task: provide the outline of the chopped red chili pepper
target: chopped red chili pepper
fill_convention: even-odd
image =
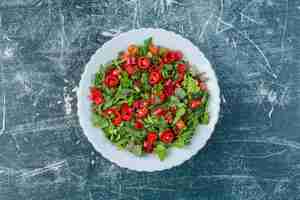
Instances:
[[[171,129],[168,129],[164,131],[160,134],[160,139],[163,143],[170,144],[174,139],[174,135]]]

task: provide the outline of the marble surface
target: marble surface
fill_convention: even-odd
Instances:
[[[299,60],[300,44],[300,0],[120,0],[0,0],[0,199],[7,200],[27,199],[34,200],[167,200],[295,200],[300,199],[300,64]],[[206,147],[189,161],[180,166],[167,171],[151,173],[139,173],[120,168],[103,159],[90,145],[81,130],[76,114],[76,91],[81,74],[91,55],[105,42],[122,32],[141,27],[158,27],[173,31],[187,37],[204,52],[213,65],[219,78],[222,95],[222,107],[220,120],[213,136]]]

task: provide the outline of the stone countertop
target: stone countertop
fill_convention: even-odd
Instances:
[[[300,1],[294,0],[139,0],[0,0],[0,183],[0,199],[7,200],[132,200],[261,200],[300,200],[300,90]],[[80,128],[76,114],[76,91],[81,74],[91,55],[105,42],[122,32],[141,27],[158,27],[173,31],[189,39],[202,50],[211,62],[218,76],[222,95],[221,116],[215,131],[207,146],[194,157],[180,166],[162,172],[140,173],[120,168],[107,161],[93,149]]]

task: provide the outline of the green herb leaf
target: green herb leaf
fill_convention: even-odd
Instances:
[[[169,99],[168,104],[171,105],[176,105],[176,106],[181,103],[179,99],[177,97],[173,96],[172,95]]]
[[[169,71],[173,70],[174,66],[173,68],[173,65],[169,64],[165,64],[164,67],[165,69]]]
[[[190,143],[191,140],[194,133],[194,130],[192,129],[188,129],[190,130],[184,130],[175,141],[172,145],[173,146],[178,148],[182,148],[186,145]]]
[[[129,79],[129,77],[127,73],[128,72],[122,72],[121,75],[120,84],[122,87],[123,88],[131,88],[133,84],[131,79]]]
[[[152,37],[147,38],[149,39],[144,40],[144,45],[147,46],[148,49],[149,47],[152,42]]]
[[[153,93],[158,94],[163,90],[163,86],[162,83],[161,83],[154,85],[153,89]]]
[[[141,81],[143,89],[147,91],[151,89],[150,84],[149,86],[148,80],[149,76],[148,78],[148,73],[144,72],[143,74],[142,72]]]
[[[209,116],[208,112],[204,112],[202,116],[201,117],[201,121],[199,121],[203,124],[208,124],[209,122]]]
[[[179,138],[175,140],[175,142],[171,145],[178,148],[183,148],[186,144],[185,140],[181,135]]]
[[[134,90],[121,87],[123,86],[121,85],[120,84],[114,96],[114,99],[113,104],[115,104],[121,101],[127,101],[128,96],[132,95],[134,92]]]
[[[199,122],[198,117],[199,119],[199,115],[196,114],[192,112],[188,112],[190,113],[187,115],[187,126],[190,127],[188,128],[192,130],[195,129]]]
[[[130,140],[129,139],[125,137],[125,138],[120,139],[116,144],[119,149],[122,149],[126,148],[127,145]]]
[[[104,93],[105,99],[106,100],[112,98],[113,92],[114,91],[104,86],[102,86],[102,92]]]
[[[145,40],[144,39],[144,43],[143,45],[139,47],[139,52],[140,56],[144,56],[147,55],[148,51],[149,51],[149,47],[152,42],[152,37],[149,38]]]
[[[150,116],[150,115],[144,119],[144,124],[145,128],[146,128],[151,131],[161,131],[169,127],[168,126],[168,125],[162,117],[159,118],[155,116]]]
[[[149,93],[144,93],[141,95],[143,99],[148,99],[149,97]]]
[[[145,130],[138,130],[134,128],[134,122],[132,121],[133,122],[125,123],[124,123],[122,127],[121,126],[120,131],[122,131],[122,133],[130,138],[130,140],[136,143],[142,143],[142,140],[143,142],[147,134]]]
[[[157,55],[153,55],[151,61],[153,64],[154,65],[159,65],[160,61],[158,56]]]
[[[108,120],[107,120],[103,117],[95,113],[93,113],[92,116],[92,122],[94,126],[102,128],[105,128],[109,126],[109,124]]]
[[[141,156],[142,154],[142,145],[138,145],[133,143],[134,142],[130,142],[126,147],[127,150],[138,156]]]
[[[95,86],[101,86],[102,84],[102,83],[104,76],[104,67],[105,66],[101,65],[99,70],[100,71],[96,72],[94,81],[93,82]]]
[[[114,125],[110,123],[109,126],[103,129],[106,137],[112,142],[114,143],[117,142],[116,139],[117,138],[119,134],[118,132],[118,128],[114,126]]]
[[[163,68],[162,71],[162,73],[161,73],[164,79],[167,79],[169,76],[169,71]]]
[[[181,99],[184,99],[186,97],[186,93],[184,89],[180,88],[176,88],[175,92],[175,96],[176,96]]]
[[[112,106],[113,104],[113,99],[111,98],[106,98],[106,100],[102,107],[102,109],[106,109]]]
[[[131,76],[131,79],[136,80],[140,80],[141,76],[141,73],[139,71],[135,73]]]
[[[200,88],[199,88],[197,80],[194,79],[190,73],[186,73],[184,78],[183,85],[184,88],[187,92],[188,93],[190,94],[195,93],[200,91]]]
[[[184,107],[178,107],[176,113],[175,117],[173,121],[173,125],[174,124],[185,114],[186,110],[186,108]]]
[[[130,96],[127,101],[128,105],[131,106],[132,106],[132,105],[134,101],[134,96]]]
[[[164,160],[167,154],[167,148],[162,144],[158,144],[154,149],[155,154],[158,156],[161,161]]]
[[[116,60],[112,60],[112,66],[115,67],[120,67],[120,66],[124,61],[120,59],[114,59]]]
[[[173,70],[173,65],[167,64],[166,64],[163,66],[162,73],[163,78],[167,79],[171,74],[172,76],[172,72],[176,70]]]

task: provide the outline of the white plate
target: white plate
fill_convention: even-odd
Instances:
[[[220,103],[220,91],[215,73],[210,64],[201,51],[188,40],[177,34],[161,29],[152,29],[148,28],[144,29],[133,30],[122,34],[105,43],[91,58],[87,64],[81,78],[79,89],[77,94],[78,98],[78,111],[79,121],[85,134],[96,150],[104,157],[114,163],[122,167],[138,171],[155,171],[168,169],[181,164],[185,161],[189,159],[205,146],[213,131],[219,117]],[[155,44],[173,49],[181,50],[184,53],[185,57],[191,64],[196,66],[198,71],[205,72],[209,79],[207,83],[210,95],[208,110],[209,111],[210,121],[208,125],[201,125],[197,127],[196,131],[191,144],[182,149],[170,148],[167,157],[163,162],[153,155],[149,155],[144,157],[138,157],[126,151],[118,150],[104,135],[101,129],[93,127],[91,120],[91,104],[88,98],[89,91],[94,75],[99,68],[100,64],[104,64],[117,57],[118,53],[125,50],[131,44],[142,44],[143,40],[152,36]]]

